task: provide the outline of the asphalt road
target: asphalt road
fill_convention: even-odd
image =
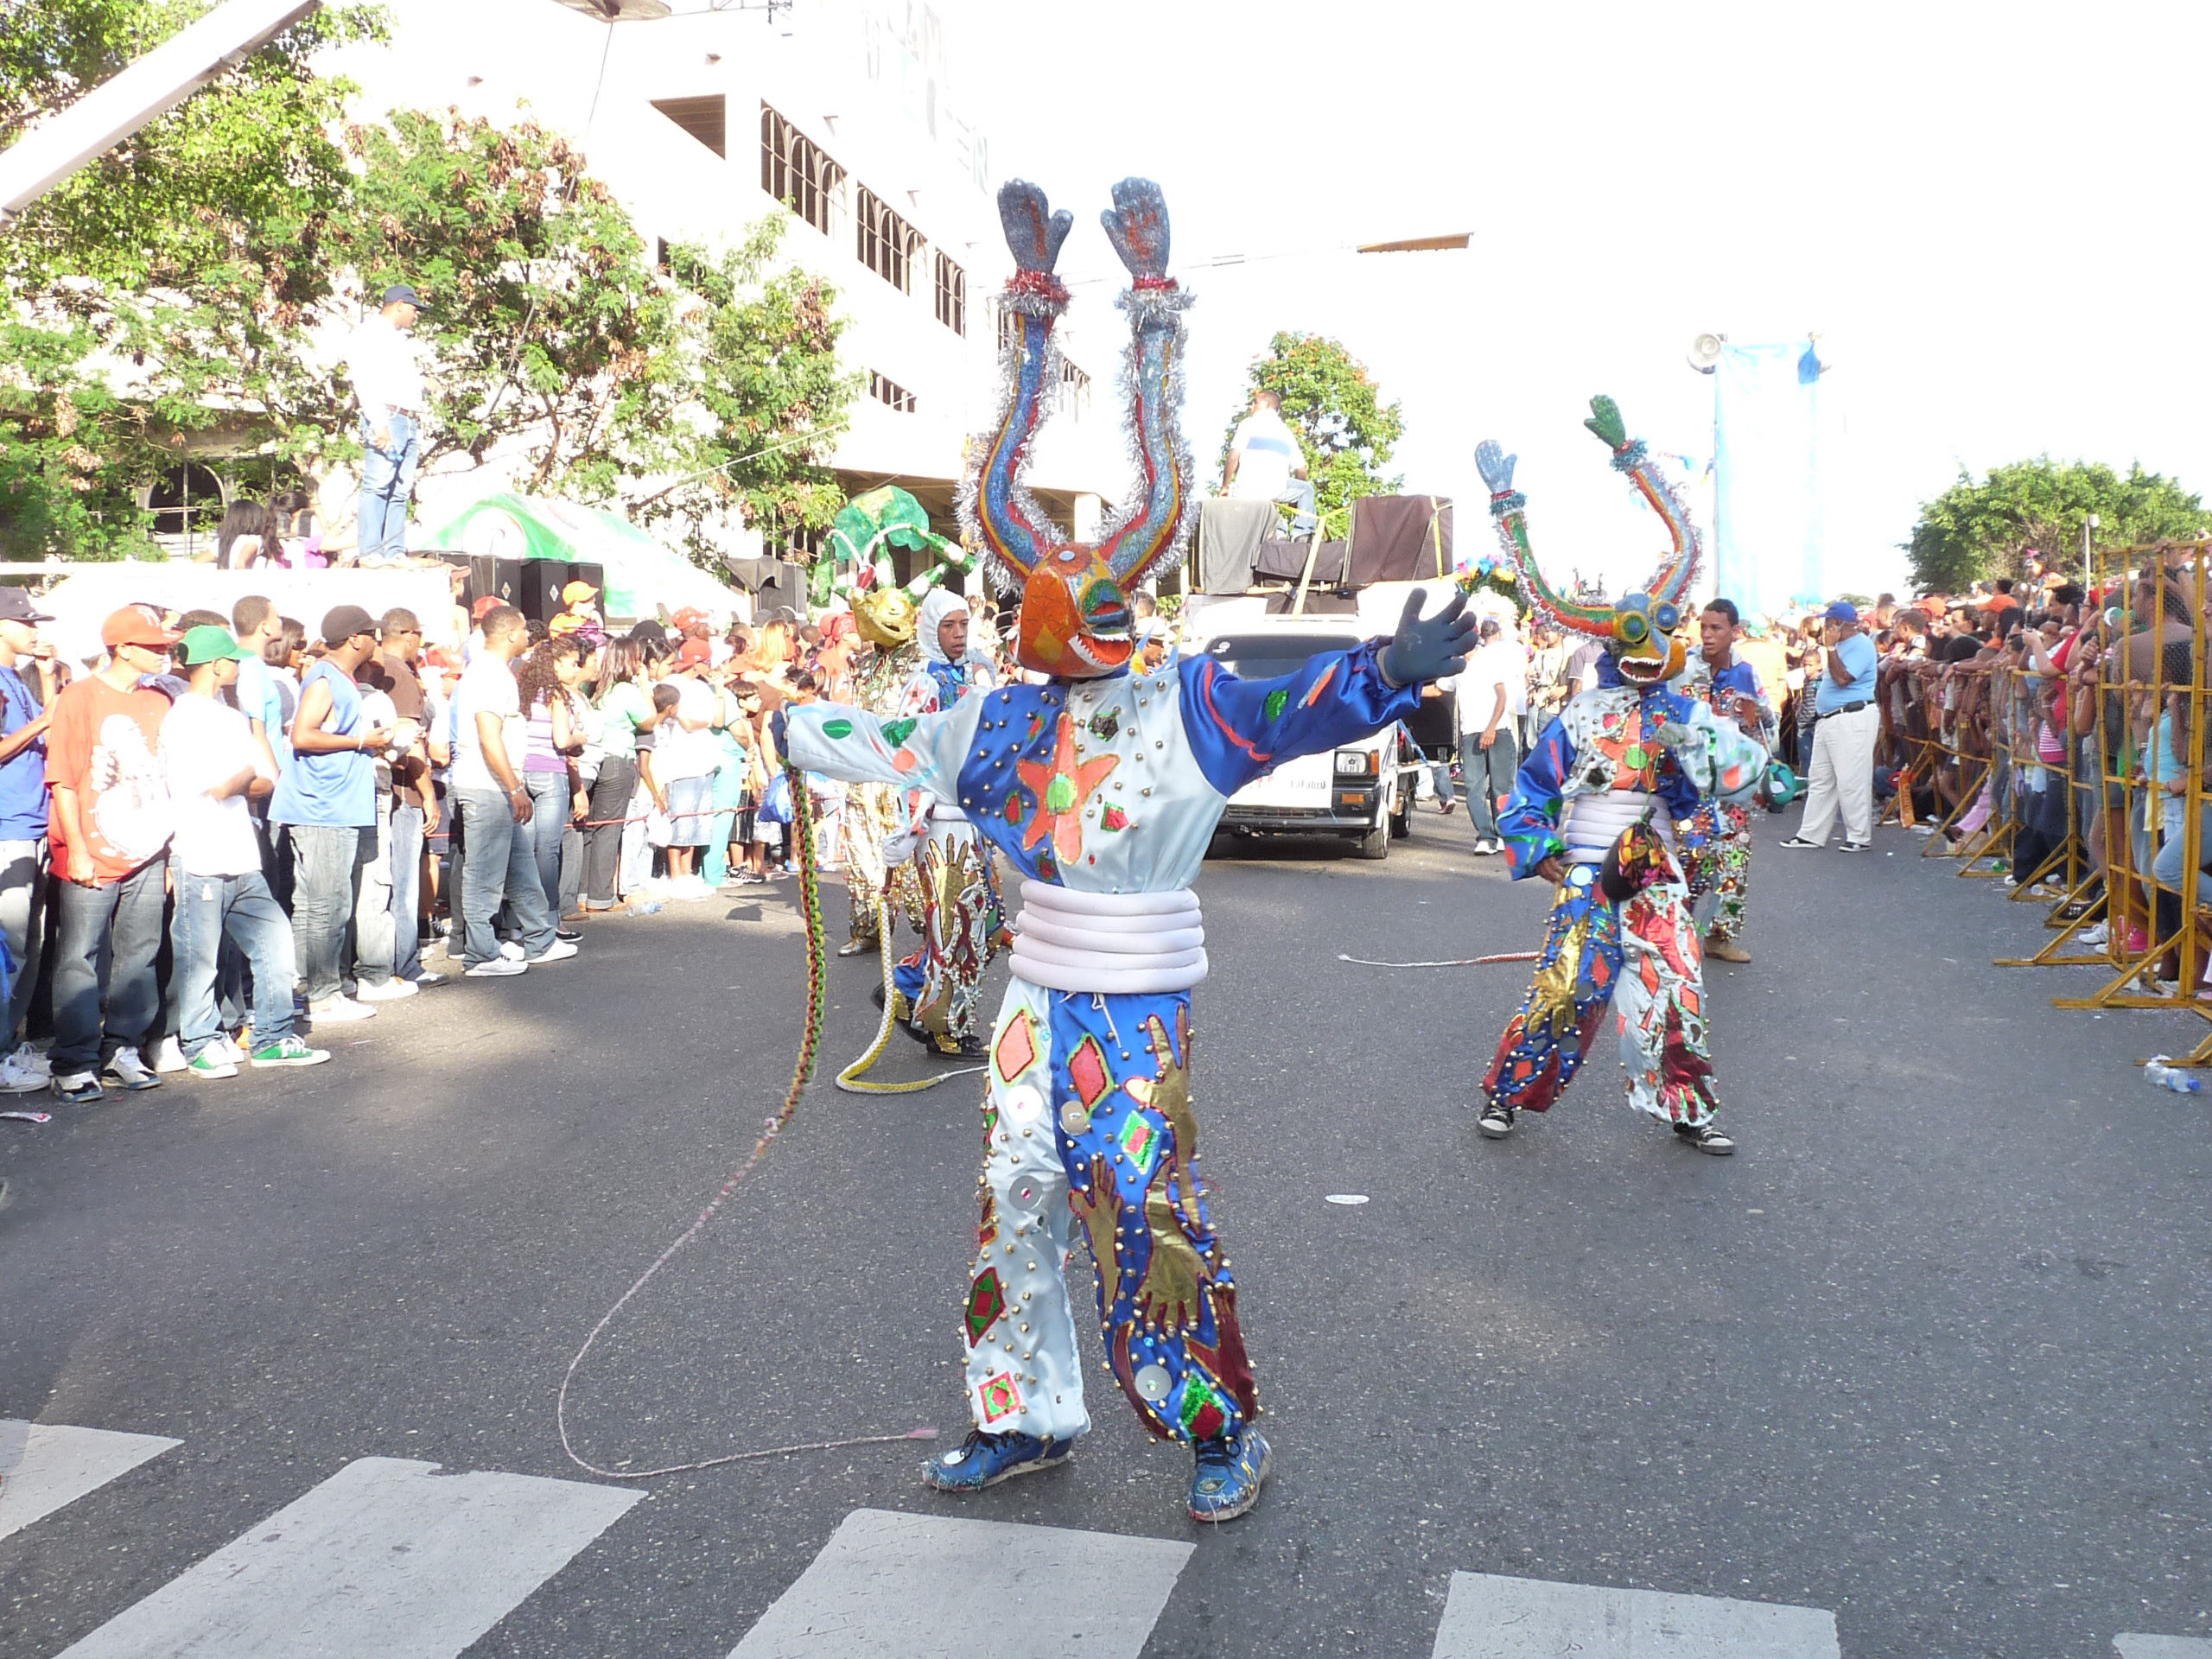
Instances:
[[[798,1456],[667,1478],[468,1649],[475,1655],[725,1655],[855,1509],[899,1510],[1195,1541],[1145,1656],[1427,1655],[1455,1570],[1833,1609],[1847,1659],[2109,1659],[2115,1632],[2212,1633],[2206,1458],[2207,1100],[2152,1090],[2128,1063],[2196,1040],[2183,1015],[2054,1013],[2046,999],[2085,973],[1988,966],[2042,938],[2033,916],[1885,829],[1867,856],[1758,849],[1749,967],[1713,966],[1709,996],[1733,1160],[1700,1158],[1624,1105],[1610,1038],[1559,1109],[1499,1146],[1474,1134],[1475,1083],[1526,979],[1524,965],[1389,972],[1338,957],[1445,958],[1535,945],[1543,895],[1469,855],[1465,820],[1422,815],[1415,838],[1379,866],[1306,842],[1211,862],[1202,882],[1214,973],[1199,994],[1194,1095],[1278,1459],[1261,1510],[1215,1531],[1182,1518],[1186,1454],[1148,1443],[1109,1388],[1092,1402],[1097,1427],[1069,1467],[960,1502],[925,1492],[913,1444]],[[0,1659],[48,1659],[355,1459],[386,1456],[581,1481],[555,1437],[554,1389],[584,1332],[712,1194],[782,1093],[803,1003],[789,889],[592,925],[582,958],[508,982],[452,985],[330,1035],[340,1058],[320,1070],[193,1081],[0,1131],[0,1416],[173,1436],[181,1445],[0,1542]],[[760,1446],[964,1424],[956,1330],[972,1235],[979,1091],[964,1079],[918,1096],[860,1098],[817,1084],[754,1181],[611,1331],[572,1395],[572,1423],[587,1453],[639,1466]],[[842,1063],[874,1030],[871,962],[835,963],[827,1058]]]

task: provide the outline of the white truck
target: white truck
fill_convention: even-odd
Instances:
[[[1424,763],[1420,735],[1401,722],[1350,746],[1283,762],[1239,790],[1227,804],[1217,833],[1224,836],[1332,836],[1351,842],[1362,859],[1386,860],[1392,841],[1411,834],[1418,777]],[[1453,590],[1449,582],[1382,584],[1359,594],[1359,614],[1266,615],[1264,607],[1235,600],[1201,610],[1192,617],[1183,651],[1211,658],[1239,678],[1262,679],[1294,672],[1316,653],[1350,648],[1394,628],[1408,592],[1417,584],[1424,589],[1424,610],[1432,610]],[[1440,709],[1444,726],[1452,720],[1448,697],[1427,701],[1422,714]]]

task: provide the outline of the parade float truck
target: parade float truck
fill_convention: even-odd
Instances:
[[[1360,858],[1386,860],[1392,842],[1412,831],[1417,782],[1437,731],[1447,731],[1453,718],[1449,693],[1427,698],[1411,725],[1436,730],[1411,730],[1402,721],[1355,744],[1292,760],[1266,772],[1232,797],[1220,821],[1219,836],[1234,837],[1268,836],[1336,836],[1351,843]],[[1209,656],[1241,679],[1263,679],[1295,672],[1316,653],[1344,650],[1391,632],[1409,591],[1422,589],[1424,610],[1434,610],[1453,590],[1452,582],[1382,582],[1360,591],[1357,612],[1319,615],[1270,614],[1235,603],[1210,607],[1195,615],[1185,652]]]

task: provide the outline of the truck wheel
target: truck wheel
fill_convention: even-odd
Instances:
[[[1357,856],[1364,860],[1381,861],[1388,859],[1391,843],[1391,828],[1388,817],[1358,838],[1355,844]]]

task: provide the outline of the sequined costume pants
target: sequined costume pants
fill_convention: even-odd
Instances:
[[[941,1049],[951,1052],[984,1035],[979,1006],[982,976],[1003,928],[1002,908],[987,844],[980,841],[970,824],[958,820],[933,824],[917,861],[922,908],[922,945],[893,969],[899,1014]]]
[[[887,874],[883,843],[900,829],[899,791],[887,785],[865,783],[848,785],[848,800],[843,817],[842,836],[850,915],[850,938],[858,940],[874,940],[885,925],[894,927],[899,909],[912,907],[917,899],[910,876],[893,877],[890,918],[885,919],[884,890]]]
[[[1146,1427],[1157,1437],[1201,1440],[1236,1427],[1258,1411],[1227,1261],[1209,1224],[1193,1166],[1198,1134],[1188,1093],[1189,994],[1099,995],[1050,991],[1017,977],[1012,981],[991,1040],[979,1246],[964,1314],[969,1402],[978,1428],[1067,1439],[1088,1429],[1080,1357],[1063,1267],[1079,1232],[1093,1256],[1104,1347],[1117,1382]]]
[[[1711,892],[1715,897],[1709,931],[1725,938],[1741,939],[1746,922],[1751,838],[1751,815],[1750,807],[1707,800],[1691,820],[1694,833],[1704,836],[1706,843],[1693,855],[1688,885],[1693,901]]]
[[[1609,1001],[1615,1009],[1630,1100],[1638,1109],[1662,1121],[1695,1126],[1709,1122],[1715,1109],[1702,1007],[1701,951],[1687,885],[1678,879],[1655,883],[1615,906],[1598,890],[1596,864],[1572,864],[1550,912],[1546,940],[1530,991],[1507,1027],[1483,1084],[1486,1096],[1520,1109],[1542,1112],[1561,1095],[1593,1044]]]

